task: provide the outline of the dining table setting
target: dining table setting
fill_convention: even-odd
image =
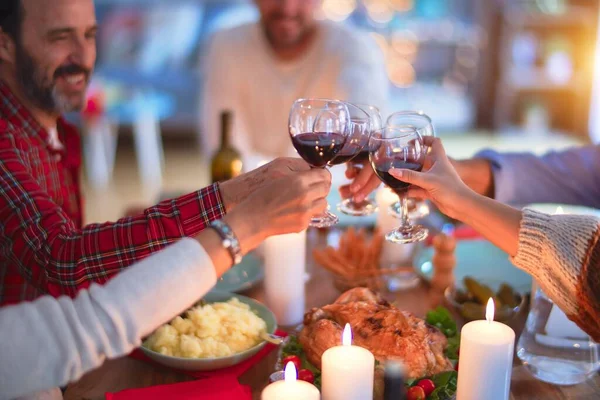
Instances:
[[[331,168],[342,164],[355,168],[371,168],[384,185],[362,202],[342,198],[332,187],[327,212],[313,217],[307,231],[270,237],[221,277],[217,285],[193,306],[150,334],[130,355],[106,361],[102,367],[88,373],[66,387],[64,399],[135,400],[139,399],[308,400],[457,400],[586,399],[600,398],[598,345],[554,304],[530,275],[514,267],[508,255],[468,226],[441,216],[433,204],[407,196],[408,185],[387,172],[393,168],[421,171],[427,163],[428,147],[425,138],[437,136],[432,119],[422,112],[400,111],[383,120],[377,106],[329,99],[298,99],[290,109],[289,136],[298,154],[313,168]],[[558,205],[532,205],[550,214],[558,211]],[[560,212],[595,213],[591,210],[563,206]]]

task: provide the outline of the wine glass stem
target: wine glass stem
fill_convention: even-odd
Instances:
[[[411,222],[409,218],[408,205],[408,199],[406,195],[402,195],[398,197],[400,197],[401,207],[401,225],[404,227],[409,227],[411,226]]]

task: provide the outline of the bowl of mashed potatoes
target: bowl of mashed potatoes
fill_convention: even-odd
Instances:
[[[211,291],[198,303],[179,316],[158,328],[143,342],[141,349],[145,355],[160,364],[181,370],[202,371],[219,369],[235,365],[251,357],[263,348],[266,343],[260,336],[264,333],[274,333],[276,329],[276,320],[272,312],[262,304],[247,297],[226,292]]]

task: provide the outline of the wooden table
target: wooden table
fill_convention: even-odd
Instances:
[[[188,381],[196,378],[165,368],[125,357],[105,362],[102,367],[83,376],[79,381],[69,385],[64,399],[104,399],[104,392],[114,392],[130,388],[138,388],[156,385]],[[594,379],[580,385],[565,387],[550,385],[536,380],[520,364],[516,358],[512,376],[511,400],[528,400],[591,399],[600,398],[600,378],[597,374]],[[311,273],[311,279],[306,285],[307,309],[332,303],[340,293],[333,286],[329,273],[314,264],[312,258],[309,254],[307,270]],[[425,284],[410,290],[398,293],[384,293],[385,297],[400,304],[402,308],[422,316],[432,307],[434,300]],[[251,386],[253,390],[253,399],[259,399],[261,391],[265,387],[276,360],[276,351],[274,351],[241,377],[240,382]],[[309,253],[314,246],[322,246],[335,236],[321,231],[309,231],[308,240]],[[260,301],[264,300],[264,290],[260,284],[244,294]],[[526,309],[515,320],[512,326],[518,334],[522,331],[526,315]]]

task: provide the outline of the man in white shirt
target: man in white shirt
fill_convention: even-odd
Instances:
[[[201,109],[201,143],[205,157],[210,157],[219,148],[219,113],[226,108],[234,113],[232,144],[242,154],[246,170],[255,168],[257,161],[295,154],[287,130],[289,109],[296,99],[311,97],[334,98],[386,107],[388,83],[382,52],[367,34],[340,24],[316,20],[313,15],[320,2],[316,0],[254,0],[261,14],[261,21],[215,33],[205,60],[205,79]]]

